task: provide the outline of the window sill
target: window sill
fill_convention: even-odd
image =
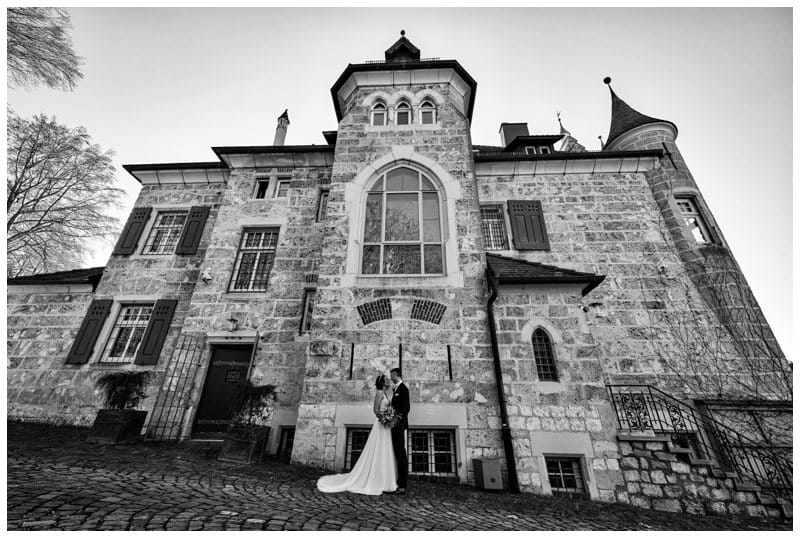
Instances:
[[[128,259],[133,260],[159,260],[170,259],[176,256],[175,252],[168,254],[133,254],[128,256]]]
[[[267,292],[266,290],[264,291],[251,291],[235,292],[229,291],[225,292],[220,296],[223,298],[239,298],[243,299],[256,298],[263,298]]]
[[[409,125],[396,125],[396,124],[380,126],[370,125],[365,125],[365,132],[376,132],[399,131],[405,131],[409,132],[418,131],[427,131],[441,129],[441,124],[439,122],[431,124],[417,124],[413,123]]]
[[[555,393],[564,392],[565,388],[563,382],[559,381],[536,381],[535,386],[540,393],[547,394],[551,394]]]
[[[419,275],[412,276],[406,275],[355,275],[351,284],[352,287],[369,288],[431,288],[454,287],[463,287],[463,274],[460,272],[447,275],[437,275],[433,276]]]

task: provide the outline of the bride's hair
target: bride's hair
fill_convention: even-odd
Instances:
[[[375,385],[378,390],[382,390],[385,386],[386,382],[385,377],[385,375],[379,375],[376,379]]]

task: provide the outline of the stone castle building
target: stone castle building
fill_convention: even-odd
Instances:
[[[95,380],[103,373],[120,369],[154,371],[158,379],[147,389],[145,439],[218,439],[230,421],[229,398],[243,379],[277,385],[280,394],[271,424],[269,453],[297,463],[340,471],[355,463],[373,419],[370,402],[376,376],[400,365],[413,400],[408,441],[411,474],[480,485],[474,459],[499,460],[504,487],[525,492],[575,495],[672,511],[782,515],[791,495],[791,372],[676,144],[677,125],[639,113],[611,91],[611,127],[602,151],[588,151],[562,126],[558,134],[531,134],[526,123],[501,123],[499,146],[473,145],[470,131],[477,83],[457,60],[427,59],[403,36],[385,52],[385,60],[348,65],[331,89],[339,129],[323,133],[326,144],[284,145],[290,117],[281,114],[272,146],[213,147],[217,162],[126,165],[143,187],[106,267],[16,278],[8,282],[8,417],[89,426],[102,402]]]

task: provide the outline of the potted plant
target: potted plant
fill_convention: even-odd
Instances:
[[[276,398],[276,388],[272,385],[255,386],[249,380],[241,385],[233,406],[233,422],[226,432],[218,459],[225,461],[247,464],[259,462],[264,454],[270,429],[267,425],[271,420]]]
[[[99,410],[87,440],[91,442],[110,444],[124,442],[130,442],[138,440],[148,411],[137,410],[140,402],[146,398],[145,388],[151,377],[151,372],[147,371],[134,372],[130,371],[118,371],[105,374],[98,379],[97,384],[105,393],[105,408]]]

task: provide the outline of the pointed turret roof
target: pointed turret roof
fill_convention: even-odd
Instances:
[[[654,118],[643,114],[634,109],[618,96],[610,86],[611,78],[606,76],[604,83],[608,85],[610,91],[612,104],[611,122],[608,136],[603,147],[607,147],[612,141],[629,130],[642,125],[653,123],[667,123],[673,126],[677,133],[677,126],[670,121]]]
[[[290,123],[288,115],[288,109],[284,109],[286,110],[279,116],[278,120],[285,119],[287,123]]]
[[[391,46],[385,51],[385,57],[386,61],[405,61],[420,60],[420,49],[413,45],[405,36],[405,30],[401,30],[401,37]]]

